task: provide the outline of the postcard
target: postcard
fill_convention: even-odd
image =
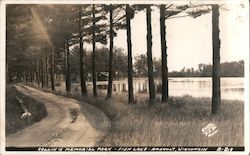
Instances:
[[[249,2],[245,0],[235,1],[231,0],[211,1],[178,0],[170,1],[163,0],[111,1],[92,0],[84,1],[54,0],[50,1],[26,0],[1,0],[1,7],[1,52],[0,56],[1,60],[1,154],[57,154],[121,154],[232,154],[249,154]]]

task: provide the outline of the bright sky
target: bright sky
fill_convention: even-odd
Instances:
[[[170,19],[166,21],[167,33],[168,61],[169,71],[180,70],[185,66],[185,67],[197,69],[199,63],[212,63],[212,24],[211,13],[210,13],[194,19],[190,17]],[[240,5],[227,5],[222,6],[230,11],[220,9],[220,22],[221,54],[221,62],[230,61],[236,61],[247,58],[248,54],[248,9],[246,5],[243,9]],[[133,56],[140,54],[146,54],[146,13],[142,11],[134,16],[136,17],[131,21],[132,33],[132,48]],[[153,47],[153,57],[161,58],[160,32],[159,19],[159,10],[155,8],[152,14]],[[119,30],[117,36],[114,40],[114,46],[121,47],[127,52],[126,34],[126,30]]]

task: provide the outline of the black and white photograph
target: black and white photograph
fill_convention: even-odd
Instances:
[[[16,1],[0,0],[1,8],[1,77],[0,81],[1,89],[1,154],[38,153],[62,153],[84,154],[92,152],[101,153],[163,153],[167,154],[180,153],[198,153],[249,154],[249,21],[249,2],[245,0],[197,1],[191,0],[177,1],[148,1],[144,0],[136,1],[103,1],[99,0],[89,1]]]

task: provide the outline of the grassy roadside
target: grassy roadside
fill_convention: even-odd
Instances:
[[[236,101],[223,101],[222,105],[223,109],[219,115],[215,116],[210,116],[210,107],[211,99],[207,98],[195,98],[188,96],[181,97],[176,99],[183,101],[185,105],[181,107],[166,105],[168,104],[159,104],[159,106],[149,107],[143,96],[136,105],[128,105],[124,100],[128,99],[124,96],[115,96],[112,100],[108,101],[98,98],[97,99],[89,98],[88,102],[102,110],[111,118],[112,125],[109,133],[104,140],[101,145],[124,146],[200,146],[244,146],[244,118],[243,103]],[[218,133],[208,139],[200,130],[210,123],[214,123],[218,129]]]
[[[79,93],[66,94],[64,90],[54,92],[55,94],[86,101],[88,103],[102,110],[111,120],[111,127],[109,132],[103,140],[97,145],[104,146],[244,146],[244,106],[243,101],[238,101],[222,100],[222,110],[220,114],[212,117],[210,113],[211,109],[211,98],[194,98],[190,96],[176,97],[172,97],[173,102],[184,103],[179,106],[179,105],[160,104],[158,99],[159,105],[148,108],[147,94],[140,94],[135,96],[137,103],[132,105],[127,105],[127,95],[123,94],[116,95],[114,94],[112,100],[105,100],[104,95],[100,92],[100,96],[96,98],[90,97],[82,98]],[[201,129],[210,123],[214,123],[217,127],[218,133],[209,138],[202,133]]]
[[[6,117],[5,121],[6,129],[6,135],[12,134],[18,131],[19,130],[31,125],[39,121],[47,115],[46,107],[41,103],[34,99],[22,94],[16,90],[14,86],[10,85],[6,85]],[[23,102],[24,105],[27,109],[32,115],[29,120],[22,119],[21,117],[24,112],[24,110],[21,105],[19,101],[15,98],[17,97],[20,98]]]

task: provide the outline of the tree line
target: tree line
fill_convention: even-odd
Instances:
[[[206,64],[200,63],[199,65],[198,63],[198,68],[199,69],[195,70],[192,68],[186,68],[184,67],[180,70],[182,71],[174,71],[169,73],[169,76],[174,77],[211,77],[212,75],[212,65],[210,64]],[[238,61],[226,62],[220,64],[221,71],[220,72],[220,76],[223,77],[244,77],[244,61],[242,60]]]
[[[169,78],[170,77],[211,77],[212,75],[212,64],[208,64],[200,63],[198,65],[198,69],[184,67],[179,71],[172,71],[168,73]],[[220,72],[221,77],[244,77],[244,62],[245,61],[241,60],[239,61],[225,62],[220,64],[221,72],[221,74]],[[134,70],[133,71],[135,77],[147,77],[147,56],[144,54],[140,54],[135,57],[135,61],[133,65]],[[154,76],[158,78],[161,78],[161,59],[154,58],[153,61],[153,68]]]
[[[212,77],[213,81],[212,112],[214,114],[220,110],[220,50],[219,27],[219,5],[213,4],[194,5],[190,3],[186,5],[163,4],[159,5],[143,4],[132,5],[126,4],[93,4],[83,5],[79,4],[69,5],[22,5],[10,4],[6,6],[7,18],[7,36],[6,41],[7,57],[6,61],[7,81],[11,83],[14,76],[23,81],[37,82],[41,87],[50,86],[53,92],[55,89],[55,78],[61,74],[65,75],[66,92],[71,92],[71,55],[72,47],[78,47],[78,54],[79,61],[78,65],[81,90],[82,95],[85,96],[89,93],[86,84],[86,65],[87,59],[84,49],[84,43],[92,43],[91,71],[93,86],[93,97],[97,96],[96,77],[97,68],[96,44],[109,44],[108,67],[108,82],[107,99],[112,98],[112,83],[114,76],[114,45],[113,40],[116,35],[118,30],[125,29],[127,33],[127,64],[128,90],[128,103],[134,103],[133,82],[132,42],[131,39],[132,35],[130,23],[136,13],[142,11],[146,11],[146,21],[147,33],[146,37],[147,43],[147,74],[149,86],[149,105],[156,105],[156,96],[154,80],[154,68],[152,54],[152,27],[151,23],[152,17],[152,7],[160,9],[160,19],[161,55],[162,102],[168,102],[169,97],[168,90],[168,77],[166,35],[166,20],[168,19],[181,17],[185,14],[194,18],[196,18],[204,14],[212,12],[212,40],[213,54]]]

